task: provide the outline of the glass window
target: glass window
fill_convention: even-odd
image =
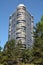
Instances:
[[[19,12],[18,11],[17,16],[19,16],[23,13]]]
[[[17,32],[16,34],[21,34],[21,32]]]
[[[16,39],[21,38],[27,39],[24,37],[16,37]]]
[[[21,28],[16,28],[16,30],[23,29]]]
[[[25,20],[20,20],[25,22],[27,21]]]
[[[17,21],[17,25],[18,24],[22,22]]]

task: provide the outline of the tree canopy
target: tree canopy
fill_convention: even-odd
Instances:
[[[40,63],[38,64],[43,63],[43,15],[41,19],[36,25],[35,31],[34,34],[34,40],[33,51],[33,55],[34,61],[32,62],[36,63]]]

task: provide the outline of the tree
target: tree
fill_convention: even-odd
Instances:
[[[6,63],[7,65],[9,61],[14,62],[12,63],[17,62],[18,62],[21,56],[22,50],[21,51],[22,45],[22,43],[20,39],[17,44],[16,44],[15,40],[9,40],[11,41],[7,41],[4,47],[3,54],[3,58],[2,62],[5,64]]]
[[[30,50],[28,49],[24,49],[22,52],[21,56],[22,58],[22,62],[26,63],[29,62],[30,56]]]
[[[17,61],[21,61],[20,60],[22,53],[23,45],[21,40],[19,40],[16,46],[16,51],[15,52],[17,59]]]
[[[2,47],[0,45],[0,64],[2,61]]]
[[[11,41],[7,41],[4,47],[3,54],[3,58],[2,62],[6,63],[7,64],[6,62],[11,61],[9,60],[14,61],[16,59],[15,48],[16,48],[16,44],[15,40],[9,40]]]
[[[30,55],[30,51],[28,47],[28,49],[23,47],[25,46],[23,45],[21,40],[19,40],[16,46],[16,51],[15,51],[17,59],[19,62],[25,62],[23,63],[29,62]]]
[[[35,42],[34,40],[33,52],[33,60],[34,58],[33,63],[38,63],[36,64],[42,65],[43,63],[43,15],[40,21],[40,22],[37,23],[36,26],[34,34],[34,38]]]
[[[30,52],[28,47],[28,49],[24,48],[24,47],[21,40],[19,40],[17,44],[16,44],[15,40],[9,40],[11,41],[7,41],[5,45],[1,56],[2,56],[1,64],[2,63],[5,65],[9,65],[10,64],[10,65],[15,63],[16,62],[20,61],[18,62],[24,62],[24,63],[28,62],[30,57]],[[12,63],[10,63],[10,62],[11,62]]]

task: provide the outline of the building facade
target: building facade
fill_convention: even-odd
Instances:
[[[33,16],[32,17],[30,13],[29,13],[24,5],[25,4],[19,4],[17,7],[16,11],[11,15],[10,14],[9,21],[9,27],[8,36],[8,40],[14,39],[18,42],[20,40],[23,42],[21,43],[27,47],[30,46],[32,46],[33,42],[33,19],[34,21]]]

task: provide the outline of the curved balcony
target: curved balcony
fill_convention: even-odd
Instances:
[[[26,24],[24,23],[18,23],[16,27],[26,26]]]
[[[16,37],[24,37],[25,39],[26,35],[24,34],[17,34]]]
[[[20,32],[22,31],[18,32],[17,30],[16,35],[22,34],[20,35],[26,35],[26,33],[24,32]]]
[[[25,20],[25,16],[21,15],[22,16],[17,16],[17,20]]]
[[[16,29],[16,33],[22,32],[21,31],[21,29],[17,30]]]
[[[20,29],[15,31],[17,32],[16,33],[22,32],[20,33],[24,34],[26,33],[26,30]]]

